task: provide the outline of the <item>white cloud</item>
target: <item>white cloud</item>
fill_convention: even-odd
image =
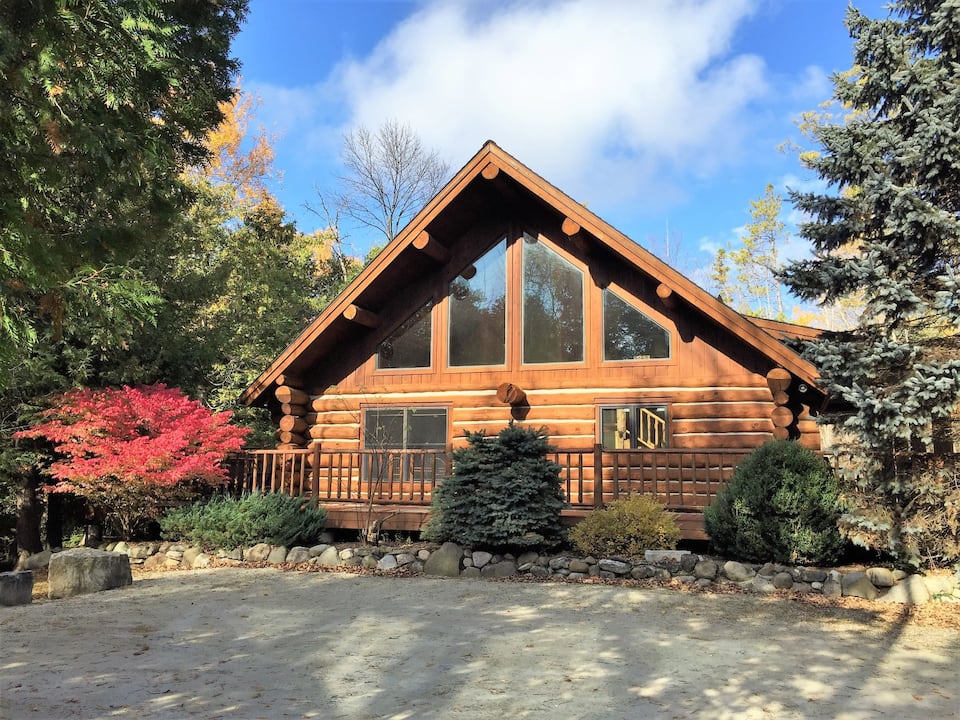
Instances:
[[[645,0],[641,2],[584,0],[507,2],[436,2],[429,2],[399,25],[365,58],[344,61],[328,81],[346,105],[345,127],[364,125],[374,128],[392,117],[413,125],[426,143],[457,166],[490,138],[579,200],[610,204],[646,195],[650,205],[678,193],[670,182],[671,171],[708,175],[736,160],[747,125],[745,109],[767,91],[763,60],[753,55],[730,56],[729,43],[739,23],[752,11],[753,0]]]

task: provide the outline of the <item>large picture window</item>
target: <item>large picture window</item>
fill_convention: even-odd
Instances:
[[[659,448],[668,446],[666,405],[623,405],[600,407],[601,443],[605,450],[626,449]]]
[[[584,356],[584,273],[556,252],[547,247],[535,237],[524,234],[522,269],[523,299],[523,362],[530,364],[583,362]]]
[[[450,283],[449,304],[449,363],[450,367],[490,365],[504,365],[506,357],[506,271],[507,245],[505,238]]]
[[[604,361],[616,361],[670,358],[670,333],[640,311],[606,288],[603,292]]]
[[[424,368],[431,366],[432,319],[431,314],[433,302],[428,302],[396,329],[390,336],[380,343],[377,352],[377,368],[384,369]]]

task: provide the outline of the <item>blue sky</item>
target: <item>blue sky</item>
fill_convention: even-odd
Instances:
[[[667,230],[682,251],[675,264],[701,283],[713,249],[736,238],[749,217],[749,201],[762,195],[766,186],[804,188],[816,182],[780,144],[799,139],[793,120],[831,97],[830,74],[851,67],[851,42],[843,23],[847,2],[837,0],[252,0],[248,19],[233,48],[242,63],[243,86],[261,98],[257,121],[276,136],[276,166],[283,176],[275,191],[304,232],[323,224],[303,207],[336,186],[343,132],[359,125],[374,129],[388,118],[411,124],[428,147],[436,149],[455,171],[490,139],[641,244],[661,252]],[[361,256],[376,238],[359,229],[346,227],[352,252]],[[870,16],[886,15],[882,0],[860,0],[854,4]],[[794,237],[786,251],[794,257],[805,253],[803,241]],[[796,215],[785,205],[784,219],[793,224]]]

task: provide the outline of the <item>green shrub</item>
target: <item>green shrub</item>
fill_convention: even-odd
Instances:
[[[323,529],[326,518],[326,510],[305,503],[304,499],[276,493],[255,493],[238,498],[216,497],[208,501],[170,511],[160,521],[163,536],[168,539],[186,541],[206,549],[242,547],[259,542],[285,546],[308,543],[315,539]]]
[[[680,538],[680,531],[676,524],[673,514],[666,511],[663,506],[648,496],[634,495],[627,499],[615,501],[603,508],[592,511],[570,531],[569,536],[576,549],[588,555],[607,557],[615,555],[640,556],[648,549],[673,549]]]
[[[512,423],[493,438],[486,438],[484,433],[467,433],[468,447],[453,452],[454,474],[433,491],[432,518],[422,532],[425,538],[440,541],[452,541],[475,547],[493,547],[547,545],[559,542],[562,537],[560,513],[565,504],[559,476],[560,466],[547,460],[546,455],[550,449],[543,431],[520,427]]]
[[[704,510],[704,521],[713,547],[718,553],[750,561],[765,561],[813,563],[828,563],[837,559],[844,549],[845,543],[838,530],[840,511],[837,479],[826,461],[795,442],[773,441],[761,446],[737,467],[729,484],[719,493],[715,502]]]

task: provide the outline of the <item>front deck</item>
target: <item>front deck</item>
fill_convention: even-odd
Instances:
[[[429,516],[433,488],[444,480],[452,469],[451,455],[446,451],[400,450],[323,451],[318,446],[300,450],[257,450],[237,455],[229,461],[232,492],[281,492],[321,504],[328,512],[328,528],[366,529],[374,521],[385,531],[419,531]],[[563,524],[572,525],[593,509],[632,494],[651,495],[675,514],[684,539],[706,539],[702,512],[729,480],[735,467],[749,454],[750,450],[707,449],[605,450],[598,445],[591,450],[557,451],[548,456],[561,467],[560,478],[568,506],[562,513]]]

